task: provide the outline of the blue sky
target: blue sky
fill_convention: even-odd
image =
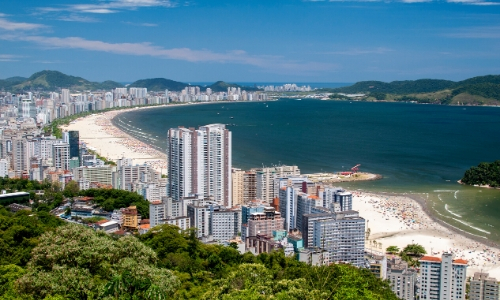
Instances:
[[[190,0],[186,1],[164,0],[77,0],[69,1],[47,0],[42,1],[26,0],[22,1],[0,0],[0,78],[15,76],[28,76],[43,69],[56,70],[95,81],[112,80],[127,82],[139,79],[160,77],[187,82],[211,81],[222,80],[232,82],[354,82],[364,80],[380,80],[385,81],[428,78],[460,80],[475,76],[500,73],[500,0],[487,0],[315,1],[283,0],[275,1],[244,0],[224,1]]]

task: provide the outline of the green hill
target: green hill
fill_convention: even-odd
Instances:
[[[102,83],[95,82],[91,82],[83,78],[64,74],[58,71],[45,70],[33,74],[32,76],[21,82],[17,82],[9,88],[14,91],[33,90],[57,91],[60,88],[67,88],[73,90],[91,90],[110,89],[118,87],[123,87],[123,85],[119,83],[111,81],[106,81]]]
[[[367,95],[366,99],[373,100],[406,101],[415,101],[421,103],[450,104],[481,105],[500,105],[500,75],[486,75],[472,78],[457,82],[445,80],[427,79],[387,82],[375,81],[366,81],[358,82],[351,86],[332,89],[326,89],[321,91],[336,93],[357,94],[361,93]]]
[[[456,83],[452,81],[445,80],[425,79],[422,79],[413,81],[409,80],[405,81],[394,81],[389,83],[378,81],[364,81],[356,83],[351,86],[332,89],[338,93],[368,93],[377,92],[382,93],[401,94],[422,93],[433,92],[454,87]]]
[[[155,78],[151,79],[146,79],[138,80],[129,85],[129,87],[133,87],[146,88],[150,91],[163,91],[166,89],[174,91],[179,91],[190,85],[185,83],[175,81],[163,78]]]
[[[229,83],[227,83],[223,81],[218,81],[213,84],[206,87],[212,89],[213,92],[222,92],[227,91],[228,87],[229,87],[241,88],[241,90],[252,91],[258,91],[259,89],[253,87],[249,87],[241,86],[237,84]]]
[[[27,80],[27,78],[19,76],[14,76],[16,77],[12,77],[5,79],[5,81],[12,82],[22,82],[26,80]]]

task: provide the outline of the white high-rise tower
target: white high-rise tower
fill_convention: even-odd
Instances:
[[[182,127],[170,129],[168,133],[168,144],[167,151],[169,164],[168,168],[169,182],[168,195],[174,199],[179,199],[193,193],[209,197],[223,205],[228,207],[232,205],[231,172],[232,151],[231,132],[225,128],[224,124],[210,124],[212,125],[201,126],[197,131],[193,128],[188,129]]]

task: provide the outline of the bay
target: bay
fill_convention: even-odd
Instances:
[[[360,170],[383,175],[383,180],[354,183],[341,183],[346,188],[377,192],[417,193],[428,199],[433,213],[446,222],[468,232],[500,242],[500,190],[463,186],[456,183],[468,168],[482,162],[489,162],[500,159],[500,109],[495,107],[484,107],[425,105],[405,103],[385,103],[281,99],[277,101],[238,103],[220,103],[201,105],[186,105],[134,111],[121,114],[113,121],[115,125],[136,137],[162,149],[166,148],[166,133],[169,128],[178,126],[193,127],[214,123],[228,124],[233,136],[233,166],[245,169],[281,164],[298,165],[303,173],[322,172],[335,172],[349,169],[357,164],[361,164]]]

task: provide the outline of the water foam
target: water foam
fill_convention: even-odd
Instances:
[[[491,234],[491,232],[485,230],[471,225],[471,224],[462,220],[459,220],[455,218],[451,218],[454,220],[458,222],[471,228],[476,230],[487,234]]]
[[[462,216],[453,212],[450,210],[449,211],[448,204],[445,204],[445,210],[451,214],[457,217],[462,218]]]

